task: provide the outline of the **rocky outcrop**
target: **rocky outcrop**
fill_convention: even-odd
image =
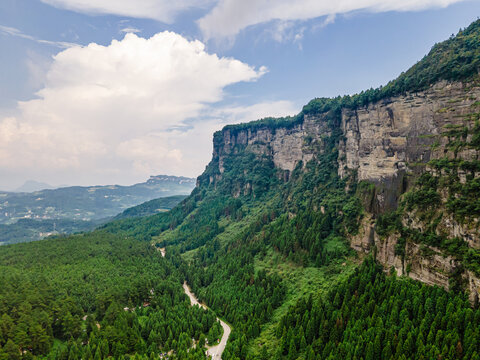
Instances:
[[[399,239],[399,235],[395,233],[389,236],[381,238],[375,231],[375,222],[368,214],[362,221],[358,235],[352,237],[351,242],[352,248],[361,253],[369,253],[374,251],[376,259],[388,270],[393,267],[398,276],[404,275],[416,280],[423,282],[429,285],[438,285],[448,290],[450,286],[450,278],[454,275],[461,264],[454,257],[444,255],[440,249],[434,247],[407,241],[403,254],[397,254],[396,247]],[[480,293],[480,278],[471,271],[465,270],[462,275],[466,290],[468,290],[470,300],[473,302],[478,301]]]
[[[322,141],[322,137],[329,136],[323,115],[317,116],[305,116],[304,121],[289,127],[272,128],[267,126],[253,129],[249,128],[239,130],[234,128],[222,131],[221,138],[214,143],[213,159],[218,159],[219,169],[220,174],[224,172],[224,159],[230,155],[238,152],[247,150],[259,154],[271,156],[276,167],[289,172],[293,171],[301,160],[304,164],[309,161],[312,160],[316,151],[312,145],[315,142],[318,146]]]
[[[353,237],[351,244],[354,249],[360,252],[368,253],[374,250],[376,259],[383,264],[388,269],[393,267],[398,275],[406,275],[416,280],[422,281],[430,285],[438,285],[448,289],[449,283],[449,274],[453,273],[457,265],[454,259],[448,256],[443,256],[440,250],[433,247],[420,245],[412,242],[406,242],[404,254],[397,254],[396,247],[400,236],[396,233],[389,236],[382,238],[375,231],[374,224],[369,217],[362,222],[361,230],[358,235]]]
[[[366,180],[379,185],[386,190],[378,193],[380,211],[396,207],[399,193],[404,186],[405,175],[419,171],[417,164],[424,164],[433,159],[445,156],[448,139],[442,136],[448,127],[457,126],[473,126],[474,122],[466,122],[464,118],[475,110],[475,104],[480,98],[480,88],[471,84],[441,82],[423,92],[390,98],[356,109],[344,109],[342,113],[342,129],[345,136],[339,145],[339,175],[344,177],[350,168],[358,171],[358,180]],[[478,151],[467,150],[457,154],[457,158],[469,159],[478,158]]]
[[[464,128],[471,129],[475,124],[471,115],[480,111],[480,86],[474,83],[440,82],[424,91],[381,100],[362,107],[341,109],[341,135],[338,139],[338,175],[343,177],[354,172],[359,181],[365,180],[375,185],[374,201],[368,207],[358,235],[351,239],[351,247],[364,254],[375,248],[377,259],[388,268],[394,267],[398,274],[406,275],[429,284],[449,288],[449,278],[459,265],[455,259],[444,255],[440,249],[418,244],[408,241],[401,257],[396,252],[398,234],[381,239],[375,231],[375,215],[396,208],[401,196],[412,184],[417,176],[426,170],[431,171],[426,164],[431,160],[447,157],[467,160],[480,159],[478,150],[462,148],[453,153],[449,147],[451,139],[448,133],[449,129]],[[286,176],[297,167],[300,162],[317,161],[316,154],[324,150],[324,140],[332,135],[327,122],[327,114],[305,115],[302,121],[273,127],[266,125],[227,127],[216,138],[214,145],[214,163],[218,165],[218,177],[224,172],[224,164],[227,157],[242,151],[248,151],[270,157],[277,168],[285,171]],[[472,248],[480,248],[480,232],[475,219],[467,224],[461,224],[446,213],[437,228],[448,237],[462,237]],[[480,281],[471,271],[465,271],[463,275],[473,298],[478,296]],[[427,225],[415,218],[415,214],[411,214],[409,225],[421,230]],[[463,182],[467,176],[463,173]]]
[[[368,180],[378,182],[398,175],[405,171],[409,164],[424,163],[433,158],[443,157],[447,140],[439,137],[445,130],[447,126],[458,125],[465,126],[465,116],[469,115],[480,97],[480,88],[470,84],[441,82],[423,92],[386,99],[358,109],[344,109],[342,115],[342,127],[346,139],[340,144],[341,154],[345,156],[338,171],[343,176],[345,168],[358,169],[358,180]],[[478,153],[471,150],[457,156],[461,158],[468,158],[477,157]],[[441,142],[433,150],[432,145],[437,141]]]

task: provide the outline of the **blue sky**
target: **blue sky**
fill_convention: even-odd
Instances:
[[[422,58],[435,42],[442,41],[476,19],[480,13],[480,1],[440,0],[340,0],[336,2],[317,0],[286,1],[252,0],[185,0],[176,2],[157,0],[3,0],[0,4],[0,102],[0,189],[14,189],[29,179],[51,183],[77,185],[118,183],[125,184],[141,181],[153,174],[200,175],[210,158],[212,132],[229,123],[246,121],[270,115],[279,116],[297,113],[306,102],[315,97],[349,94],[384,84]]]

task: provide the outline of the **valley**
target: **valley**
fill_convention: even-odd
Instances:
[[[151,215],[161,211],[167,211],[179,203],[193,188],[196,180],[190,178],[159,175],[151,177],[148,181],[130,186],[114,186],[69,187],[36,191],[31,193],[22,193],[0,192],[0,242],[4,244],[37,240],[50,236],[90,231],[114,218],[118,219]]]
[[[384,86],[349,96],[313,99],[294,117],[266,118],[247,123],[228,125],[213,135],[213,156],[189,196],[168,200],[172,206],[158,212],[162,198],[131,208],[90,232],[0,247],[0,360],[52,359],[79,360],[118,359],[150,360],[159,358],[197,360],[210,358],[228,360],[308,360],[331,359],[366,360],[449,359],[480,359],[480,26],[479,19],[442,43],[437,43],[421,61]]]

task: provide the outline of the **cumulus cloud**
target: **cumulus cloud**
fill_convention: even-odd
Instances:
[[[234,37],[243,29],[253,25],[264,23],[274,20],[286,21],[305,20],[326,16],[328,21],[333,20],[335,15],[349,13],[355,11],[381,12],[392,11],[416,11],[434,7],[444,7],[465,0],[345,0],[299,0],[295,1],[285,0],[219,0],[215,7],[206,15],[197,22],[205,38],[205,39]]]
[[[169,0],[81,0],[40,0],[43,2],[53,6],[79,12],[98,14],[112,14],[121,16],[125,16],[137,18],[148,18],[158,20],[167,23],[171,23],[176,15],[181,12],[193,8],[199,8],[204,7],[213,2],[213,0],[177,0],[173,1]]]
[[[0,168],[11,173],[23,173],[28,177],[39,178],[35,174],[62,174],[58,182],[74,183],[83,178],[88,182],[111,182],[117,177],[133,182],[156,172],[199,175],[211,155],[211,133],[223,125],[219,115],[212,110],[212,104],[225,99],[224,87],[235,83],[255,81],[266,72],[265,68],[256,69],[235,59],[218,57],[205,51],[204,44],[198,41],[190,41],[173,32],[162,32],[146,40],[130,32],[120,41],[114,40],[108,47],[93,43],[84,47],[75,47],[62,51],[54,57],[44,81],[45,85],[37,94],[37,99],[18,103],[18,116],[0,119]],[[223,120],[234,117],[238,122],[248,115],[249,121],[277,107],[283,112],[292,108],[286,103],[271,103],[261,107],[245,108],[242,115],[240,108],[224,111]]]

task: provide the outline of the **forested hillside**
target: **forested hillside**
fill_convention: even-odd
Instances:
[[[452,38],[435,46],[423,60],[383,88],[341,98],[313,100],[294,118],[260,120],[252,123],[229,126],[214,134],[213,157],[192,193],[171,210],[151,216],[119,219],[90,234],[6,247],[0,255],[2,270],[0,358],[29,357],[50,353],[50,357],[70,359],[133,356],[157,358],[157,354],[176,350],[168,356],[184,359],[203,358],[202,334],[216,332],[213,313],[189,307],[180,285],[185,279],[200,299],[233,327],[222,359],[479,359],[480,315],[478,307],[480,238],[478,234],[478,155],[480,20]],[[166,248],[166,258],[154,248]],[[193,351],[192,338],[200,341]]]
[[[301,335],[293,344],[278,331],[279,322],[297,300],[311,295],[316,299],[313,306],[321,306],[319,300],[329,304],[332,291],[327,289],[349,274],[362,257],[363,247],[358,258],[350,247],[352,241],[369,242],[366,251],[376,252],[376,243],[395,231],[395,223],[405,228],[390,247],[403,263],[396,269],[406,275],[417,275],[412,267],[409,246],[423,243],[431,247],[422,247],[425,277],[417,279],[445,286],[430,269],[430,264],[444,249],[449,249],[445,256],[453,256],[454,270],[445,269],[446,286],[453,291],[467,291],[470,296],[477,290],[468,283],[476,279],[478,247],[467,243],[466,238],[454,238],[439,232],[432,236],[430,228],[411,228],[406,221],[395,220],[391,209],[403,209],[414,200],[432,206],[430,186],[414,198],[411,192],[424,183],[431,186],[425,175],[436,160],[435,148],[454,158],[456,126],[446,133],[443,127],[450,118],[443,109],[448,104],[461,104],[467,120],[465,134],[474,147],[477,109],[469,105],[479,101],[477,79],[480,44],[480,22],[476,22],[447,41],[436,45],[424,59],[385,87],[342,98],[312,100],[296,118],[266,119],[246,124],[228,126],[214,135],[214,157],[198,181],[198,185],[192,194],[170,213],[138,221],[107,224],[106,230],[144,237],[181,254],[188,266],[183,269],[191,285],[204,301],[233,324],[234,332],[223,359],[286,357],[290,359],[309,356],[312,348],[316,358],[338,358],[337,349],[320,352],[321,345],[314,346],[313,341],[320,335],[309,336],[307,344],[301,344]],[[408,133],[417,137],[414,150],[402,150],[390,144],[368,145],[383,148],[396,159],[398,150],[406,153],[405,160],[392,164],[392,171],[380,176],[375,173],[359,173],[362,168],[349,167],[348,141],[345,126],[348,113],[405,100],[405,107],[417,107],[414,93],[419,91],[445,94],[439,103],[439,110],[432,113],[437,134],[448,137],[446,143],[424,133]],[[464,347],[464,358],[474,358],[476,349],[468,347],[462,328],[452,327],[449,341],[438,340],[435,345],[425,338],[425,359],[433,354],[454,359],[450,347]],[[419,284],[388,277],[382,280],[409,294],[417,293]],[[466,187],[452,176],[451,181],[474,203],[479,191],[467,181]],[[388,358],[410,358],[414,347],[403,347],[396,341]],[[435,303],[441,291],[422,291],[422,300]],[[382,294],[382,283],[369,276],[374,293]],[[407,332],[400,327],[389,335],[407,337]],[[366,324],[371,313],[353,314]],[[470,307],[468,300],[458,295],[464,310]],[[410,321],[419,325],[423,319],[410,314]],[[366,358],[366,348],[361,348],[355,358]],[[447,329],[443,324],[433,331],[441,330],[439,340]],[[364,229],[371,224],[377,229],[368,234]],[[302,318],[308,319],[308,313],[301,306]],[[402,244],[407,247],[405,257],[401,258]],[[343,335],[339,333],[333,342],[337,345]],[[350,341],[354,349],[358,345],[347,337],[344,345]],[[455,90],[449,98],[449,81]],[[395,110],[391,110],[391,122],[395,122]],[[388,271],[392,266],[381,258]],[[477,182],[475,170],[470,181]],[[465,280],[466,267],[471,280]],[[456,212],[456,206],[450,205],[450,211]],[[267,290],[277,288],[276,294]],[[281,353],[276,349],[283,343]],[[472,324],[475,333],[479,326]],[[382,348],[386,346],[382,335]]]
[[[148,182],[134,185],[129,187],[108,186],[100,187],[74,187],[52,190],[45,190],[32,193],[0,193],[0,197],[4,202],[0,206],[0,210],[4,211],[0,217],[0,241],[0,245],[39,240],[51,235],[68,234],[90,231],[110,220],[146,216],[169,210],[177,205],[193,187],[194,180],[186,178],[167,177],[153,177]],[[150,201],[152,197],[169,195],[170,194],[185,194],[162,197]]]
[[[276,330],[279,345],[276,356],[279,358],[296,359],[300,353],[308,360],[319,358],[326,359],[440,359],[480,359],[480,312],[479,308],[472,309],[467,297],[458,293],[449,293],[437,287],[431,287],[406,279],[398,279],[393,272],[388,277],[370,257],[353,274],[325,295],[314,300],[312,296],[297,303],[281,320]]]
[[[102,359],[110,357],[121,358],[126,354],[137,354],[137,359],[149,359],[158,358],[158,354],[173,351],[172,359],[205,359],[201,345],[192,349],[193,341],[204,340],[211,330],[217,331],[214,313],[192,306],[182,289],[182,277],[174,265],[179,259],[166,260],[149,243],[111,235],[104,232],[95,232],[91,234],[74,236],[3,247],[0,256],[0,359],[19,359],[44,358],[47,354],[49,359]]]
[[[188,196],[185,195],[176,195],[174,196],[164,197],[148,201],[136,206],[129,208],[125,210],[121,213],[114,217],[114,220],[117,220],[129,218],[135,218],[144,217],[156,214],[161,212],[165,212],[173,208],[184,199]]]

